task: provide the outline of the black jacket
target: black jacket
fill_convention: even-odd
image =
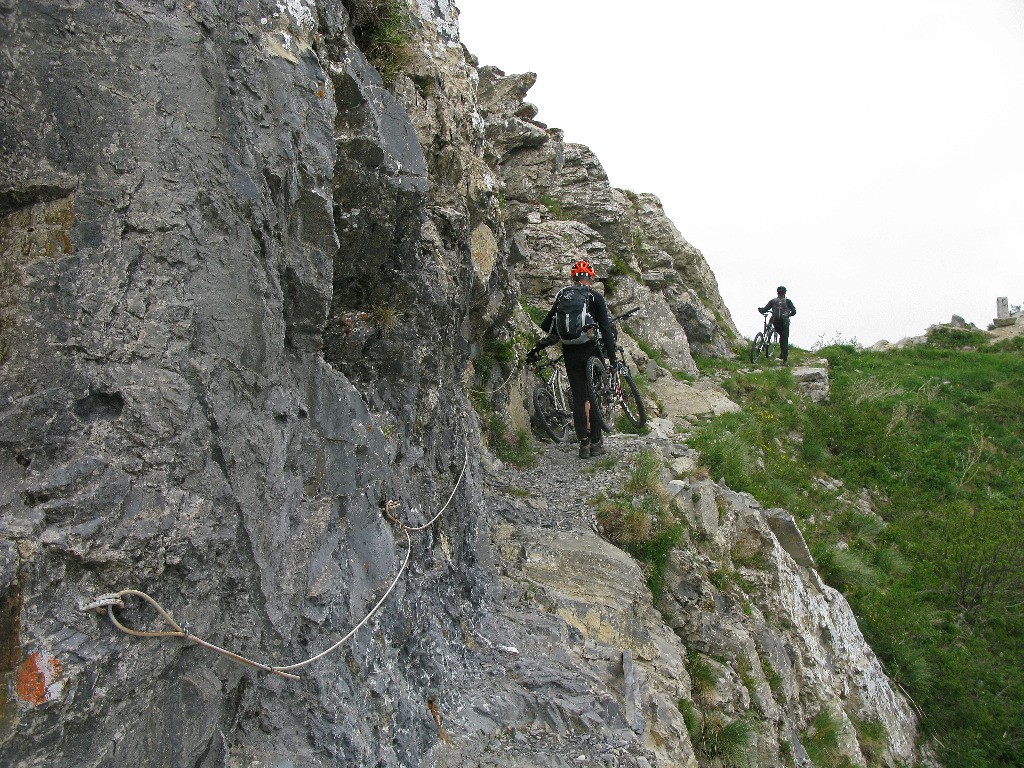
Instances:
[[[588,306],[589,314],[594,318],[601,333],[601,338],[607,359],[614,359],[617,334],[612,323],[605,298],[588,286],[583,286],[589,291]],[[541,329],[550,335],[538,344],[535,349],[541,349],[559,341],[554,324],[556,313],[557,299],[540,325]]]
[[[795,307],[792,301],[787,298],[782,298],[776,297],[767,302],[764,307],[759,307],[758,312],[762,314],[773,310],[777,302],[785,302],[788,307],[790,317],[794,316],[797,313]],[[788,322],[788,318],[786,318],[784,322]]]

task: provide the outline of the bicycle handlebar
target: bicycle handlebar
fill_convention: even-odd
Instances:
[[[615,322],[620,320],[624,320],[628,318],[637,312],[642,308],[638,306],[611,318],[612,321]]]
[[[557,364],[563,361],[563,355],[560,355],[554,359],[550,358],[545,355],[530,365],[536,370],[549,367],[553,367]]]

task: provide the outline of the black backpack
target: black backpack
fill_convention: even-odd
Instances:
[[[596,327],[596,322],[590,313],[590,306],[591,292],[589,288],[581,286],[569,286],[561,290],[556,297],[555,304],[556,315],[555,320],[556,333],[563,344],[582,344],[594,338],[594,334],[588,334],[587,330]]]
[[[772,320],[774,324],[778,325],[788,322],[790,315],[788,300],[784,298],[777,298],[773,300],[772,313]]]

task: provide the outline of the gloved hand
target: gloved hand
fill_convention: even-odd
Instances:
[[[533,347],[527,354],[525,360],[527,364],[532,365],[538,362],[539,358],[539,353],[537,349]]]

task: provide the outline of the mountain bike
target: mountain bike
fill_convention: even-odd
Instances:
[[[777,340],[777,335],[770,319],[770,313],[764,313],[764,326],[762,332],[757,333],[753,340],[750,352],[750,359],[751,363],[756,363],[759,356],[763,354],[766,359],[772,357],[774,353]]]
[[[591,357],[587,362],[587,376],[588,396],[592,405],[590,416],[594,419],[604,432],[612,432],[615,425],[613,414],[616,406],[621,408],[626,419],[638,430],[647,423],[647,412],[624,357],[623,347],[617,346],[615,357],[607,367],[603,360],[597,357]],[[613,322],[626,319],[641,309],[637,307],[613,318]]]
[[[563,442],[575,438],[572,413],[572,401],[562,356],[552,360],[546,358],[534,365],[534,372],[543,384],[535,388],[533,398],[535,424],[551,439],[556,442]]]

